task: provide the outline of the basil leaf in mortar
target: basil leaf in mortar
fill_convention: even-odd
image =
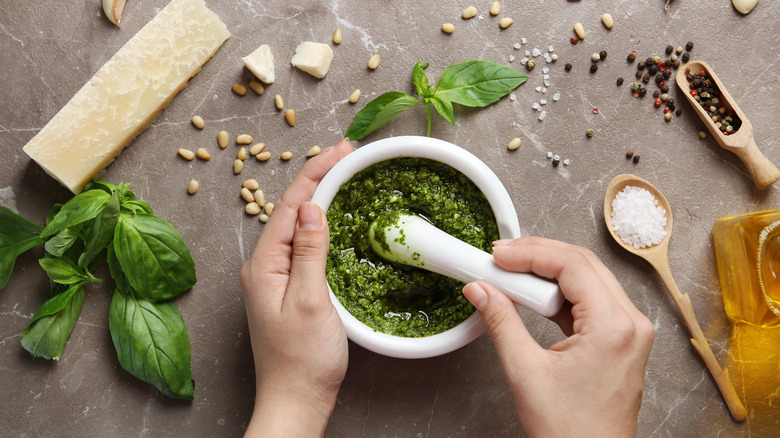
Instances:
[[[39,226],[16,214],[6,207],[0,206],[0,290],[6,285],[10,277],[16,260],[19,255],[36,246],[42,243],[43,239],[39,236],[44,227]]]
[[[445,97],[451,102],[470,107],[484,107],[490,105],[509,93],[520,85],[527,81],[527,76],[507,66],[491,61],[469,61],[447,67],[442,73],[436,91],[436,96]]]
[[[62,353],[65,343],[73,330],[82,308],[85,294],[83,284],[77,283],[61,293],[55,295],[41,305],[30,323],[22,332],[20,336],[22,346],[35,357],[58,360]]]
[[[125,293],[117,289],[114,293],[109,312],[109,327],[120,364],[127,371],[136,377],[155,386],[167,396],[192,400],[193,396],[194,384],[191,374],[191,352],[189,338],[180,312],[176,304],[170,301],[154,303],[144,299],[131,291]]]

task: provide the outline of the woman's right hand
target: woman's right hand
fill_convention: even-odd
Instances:
[[[654,326],[632,303],[616,279],[590,250],[565,243],[536,237],[525,237],[512,241],[499,241],[494,248],[494,260],[502,268],[518,272],[532,272],[543,277],[557,280],[571,307],[564,306],[566,314],[553,318],[569,337],[544,350],[529,334],[513,302],[486,282],[469,283],[462,292],[477,308],[494,343],[516,403],[518,415],[525,431],[530,437],[620,437],[635,436],[644,383],[645,368],[654,337]]]

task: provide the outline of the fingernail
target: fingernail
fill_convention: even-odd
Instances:
[[[298,212],[298,228],[304,230],[314,230],[322,228],[322,215],[320,207],[316,204],[311,202],[307,202],[300,205]]]
[[[502,239],[494,241],[492,243],[494,247],[499,246],[507,246],[513,241],[510,239]]]
[[[487,293],[482,287],[479,283],[474,282],[466,284],[463,289],[463,294],[477,309],[481,309],[486,303],[488,299]]]

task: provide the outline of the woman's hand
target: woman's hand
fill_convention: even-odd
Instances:
[[[654,329],[649,320],[635,308],[616,279],[592,252],[577,246],[535,237],[526,237],[511,241],[499,241],[494,248],[494,260],[503,268],[519,272],[532,272],[543,277],[557,280],[562,291],[571,305],[570,310],[553,318],[569,337],[545,350],[531,337],[513,303],[487,282],[470,283],[464,287],[464,294],[478,309],[492,338],[514,397],[519,418],[527,434],[532,437],[622,437],[635,436],[644,383],[645,368],[654,337]]]
[[[241,271],[241,279],[256,370],[256,397],[253,415],[246,436],[275,437],[322,436],[335,404],[337,394],[347,369],[348,347],[343,325],[329,298],[325,272],[329,243],[329,236],[325,213],[315,204],[308,202],[320,180],[342,158],[353,150],[346,139],[305,163],[275,207],[273,214],[262,232],[252,257],[246,262]]]

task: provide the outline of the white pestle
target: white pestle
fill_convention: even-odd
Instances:
[[[483,280],[493,285],[513,301],[547,317],[555,315],[561,308],[564,298],[557,284],[531,274],[513,272],[502,269],[495,262],[492,255],[446,233],[419,216],[403,212],[394,212],[387,214],[371,224],[369,231],[369,240],[374,251],[381,257],[389,261],[421,268],[465,282]],[[378,222],[383,229],[376,233]]]

